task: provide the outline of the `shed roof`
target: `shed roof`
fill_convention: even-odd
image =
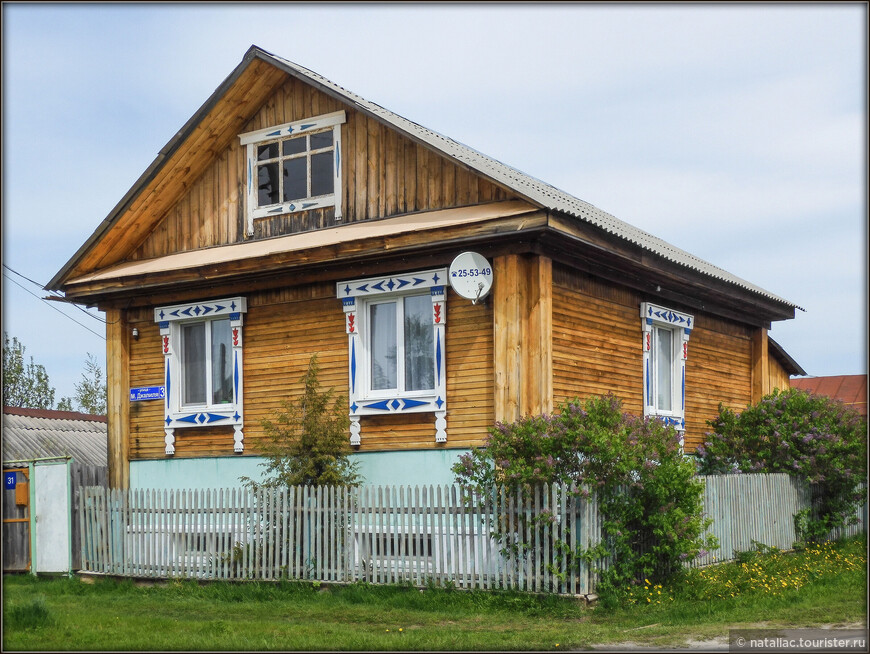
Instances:
[[[90,248],[121,216],[133,200],[159,172],[161,168],[251,63],[256,60],[264,61],[347,103],[368,115],[436,151],[503,185],[540,208],[567,215],[589,224],[676,264],[794,309],[797,305],[639,229],[586,202],[452,139],[420,125],[359,96],[304,67],[268,52],[253,45],[237,67],[209,99],[162,150],[148,169],[90,238],[48,284],[46,288],[59,290],[69,274]]]
[[[790,375],[798,375],[803,376],[807,375],[806,371],[788,354],[782,346],[773,339],[768,337],[769,348],[774,357],[780,362],[786,372]]]
[[[88,465],[107,466],[107,417],[74,412],[12,407],[3,407],[2,457],[4,462],[71,456],[76,462]]]
[[[863,415],[867,416],[867,374],[853,375],[825,376],[790,379],[790,385],[795,388],[806,390],[815,395],[822,395],[839,400],[848,405],[853,407]]]

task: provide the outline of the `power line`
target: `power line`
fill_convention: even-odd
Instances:
[[[93,331],[87,326],[61,311],[56,307],[26,288],[18,282],[7,275],[4,275],[8,280],[19,287],[26,292],[60,313],[67,318],[78,324],[93,334],[104,340],[105,340],[105,336]]]
[[[14,270],[6,264],[4,262],[3,267],[13,273],[37,286],[42,290],[44,289],[44,285]],[[104,324],[107,324],[106,320],[98,316],[92,314],[80,306],[79,305],[70,303],[75,308],[79,310],[86,315]],[[54,291],[49,291],[52,295],[54,297],[65,299],[61,293]]]

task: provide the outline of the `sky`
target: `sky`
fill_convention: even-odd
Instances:
[[[44,366],[59,399],[74,394],[89,353],[105,368],[104,314],[46,300],[42,288],[76,252],[170,140],[255,45],[308,68],[367,99],[553,185],[801,307],[793,320],[773,323],[770,334],[810,376],[867,373],[867,4],[292,4],[2,4],[2,184],[3,330],[26,345],[25,356]]]

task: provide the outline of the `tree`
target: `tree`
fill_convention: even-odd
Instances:
[[[357,472],[358,463],[350,460],[351,449],[348,442],[349,426],[345,397],[334,398],[333,389],[321,392],[318,378],[319,369],[316,353],[310,359],[307,371],[301,379],[305,391],[297,400],[283,399],[274,420],[265,419],[261,421],[267,440],[257,448],[267,459],[261,465],[266,469],[262,483],[243,476],[241,481],[253,489],[289,487],[299,485],[358,485],[361,479]]]
[[[25,347],[15,336],[10,340],[8,334],[4,331],[3,360],[3,401],[5,406],[45,409],[51,409],[54,404],[55,389],[50,386],[49,379],[44,366],[35,363],[31,355],[29,363],[25,364]]]
[[[95,415],[105,415],[107,411],[107,390],[106,383],[103,377],[103,373],[94,355],[88,353],[85,365],[85,370],[82,374],[82,381],[75,384],[76,393],[74,398],[80,411]],[[69,398],[63,398],[58,406],[59,410],[65,401],[68,406],[73,405]]]

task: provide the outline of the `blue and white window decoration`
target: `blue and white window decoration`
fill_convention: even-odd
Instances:
[[[446,356],[445,341],[447,268],[440,268],[412,273],[339,282],[336,288],[338,298],[342,301],[348,338],[350,441],[352,445],[360,445],[361,416],[431,412],[435,414],[436,442],[446,442]]]
[[[672,425],[682,432],[685,428],[685,366],[688,354],[688,343],[694,324],[694,316],[650,303],[641,303],[641,311],[643,338],[644,393],[644,416],[655,416]]]
[[[234,429],[234,452],[243,453],[243,344],[242,333],[243,317],[247,309],[244,296],[201,302],[158,307],[154,311],[154,318],[160,327],[161,345],[165,363],[164,381],[165,389],[164,408],[165,454],[175,454],[175,430],[179,428],[232,425]]]
[[[255,219],[330,206],[335,206],[335,220],[341,220],[341,126],[346,120],[345,111],[340,111],[242,134],[239,137],[242,145],[247,146],[246,161],[247,233],[253,235]]]

